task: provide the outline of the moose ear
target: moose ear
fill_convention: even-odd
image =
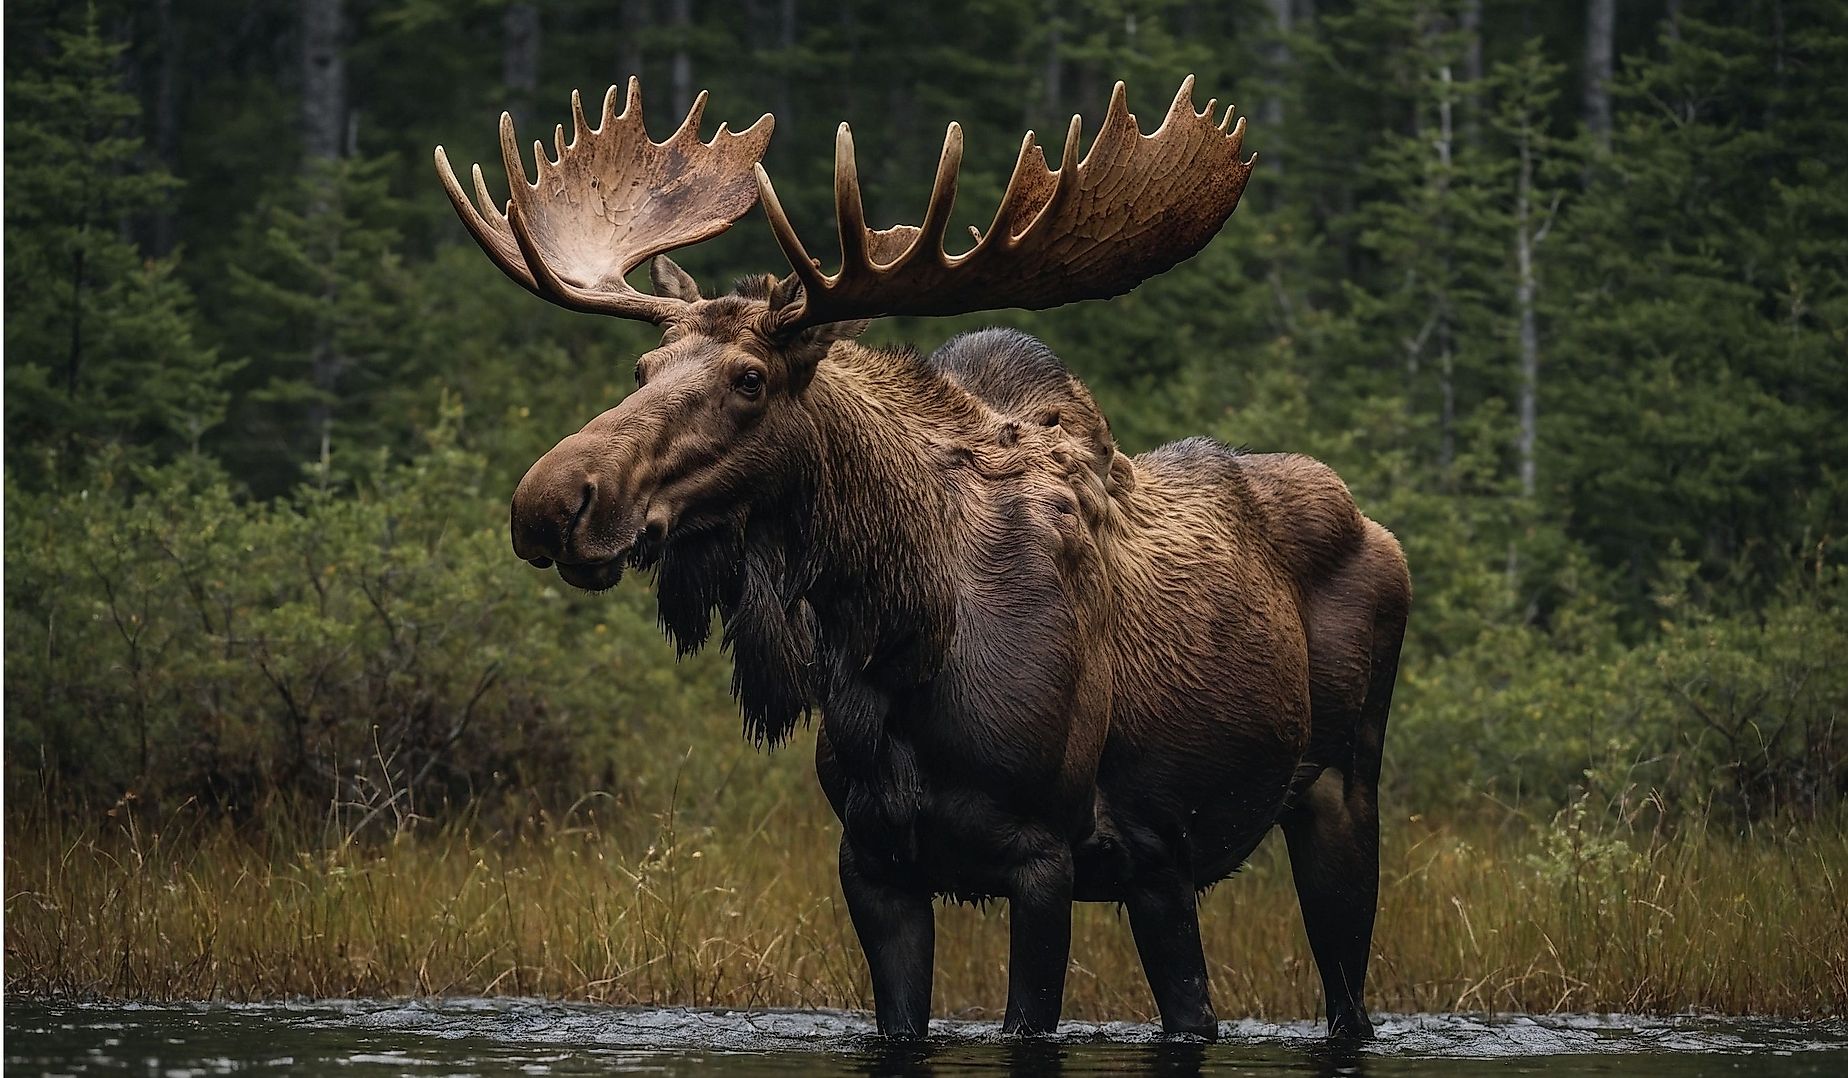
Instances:
[[[792,272],[781,280],[775,283],[771,289],[768,301],[769,310],[773,316],[781,314],[795,306],[803,296],[803,287],[797,274]]]
[[[807,327],[788,339],[793,351],[813,347],[818,349],[816,360],[833,342],[855,338],[862,334],[870,323],[870,319],[857,319]],[[795,313],[803,298],[803,287],[797,274],[791,273],[772,287],[768,302],[769,311],[773,325],[782,315]]]
[[[699,301],[701,297],[697,284],[690,275],[665,255],[656,255],[650,262],[650,276],[653,292],[657,296],[675,299],[690,303]]]

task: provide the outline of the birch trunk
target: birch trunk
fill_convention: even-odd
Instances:
[[[1449,322],[1448,291],[1449,278],[1452,271],[1447,203],[1448,182],[1452,165],[1454,139],[1451,68],[1446,64],[1440,67],[1439,132],[1436,148],[1439,161],[1440,231],[1445,247],[1443,259],[1443,278],[1438,297],[1438,327],[1440,395],[1441,401],[1439,467],[1444,483],[1449,484],[1455,457],[1455,400],[1453,339]]]
[[[1537,487],[1537,390],[1539,361],[1535,301],[1537,289],[1533,256],[1537,240],[1534,225],[1533,188],[1534,166],[1531,132],[1525,126],[1520,135],[1515,212],[1517,280],[1516,295],[1520,365],[1520,383],[1518,397],[1518,462],[1521,493],[1526,499],[1534,497]]]

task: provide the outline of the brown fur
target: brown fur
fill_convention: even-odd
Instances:
[[[917,1035],[929,1006],[930,896],[1005,897],[1015,904],[1008,1029],[1045,1029],[1057,1020],[1073,898],[1125,902],[1167,1028],[1213,1032],[1192,896],[1235,870],[1274,825],[1285,829],[1335,1032],[1366,1035],[1361,995],[1377,885],[1375,797],[1385,720],[1411,590],[1403,556],[1391,534],[1359,513],[1341,480],[1307,457],[1246,455],[1205,439],[1188,439],[1133,459],[1121,455],[1089,393],[1039,341],[998,330],[958,338],[931,357],[863,348],[833,326],[781,341],[771,332],[772,280],[694,306],[639,363],[644,387],[535,463],[513,499],[515,549],[581,587],[608,587],[631,562],[656,569],[663,625],[685,650],[704,645],[715,612],[735,658],[735,688],[751,733],[776,744],[812,709],[820,710],[816,773],[843,826],[842,883],[871,964],[881,1029]],[[762,373],[762,395],[749,396],[747,368]]]

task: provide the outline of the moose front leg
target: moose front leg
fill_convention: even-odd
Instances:
[[[844,836],[840,848],[840,877],[850,916],[870,969],[878,1030],[882,1035],[898,1039],[922,1039],[927,1033],[934,969],[934,914],[929,893],[915,891],[868,875],[858,866],[851,842]]]
[[[1074,866],[1069,850],[1063,849],[1034,859],[1015,870],[1010,903],[1010,943],[1009,992],[1002,1032],[1010,1034],[1044,1034],[1054,1032],[1059,1021],[1070,949]]]

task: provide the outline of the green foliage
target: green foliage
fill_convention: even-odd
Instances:
[[[45,59],[22,70],[9,70],[7,84],[5,238],[7,464],[15,479],[41,485],[88,453],[110,446],[145,456],[197,449],[202,435],[223,418],[227,398],[221,384],[228,367],[195,339],[192,295],[175,276],[174,260],[146,258],[122,232],[122,222],[163,202],[176,186],[173,178],[144,164],[142,142],[132,133],[140,111],[134,98],[123,92],[113,69],[124,49],[101,39],[93,8],[77,30],[54,32]]]
[[[733,126],[777,112],[768,165],[797,225],[828,248],[833,125],[852,122],[874,223],[911,220],[926,201],[943,123],[961,121],[968,149],[955,223],[987,226],[1024,126],[1054,145],[1074,108],[1091,132],[1117,78],[1146,128],[1189,70],[1206,96],[1240,100],[1260,162],[1242,207],[1217,242],[1184,266],[1106,304],[879,325],[871,339],[930,347],[957,331],[1002,321],[1040,335],[1092,386],[1124,446],[1140,451],[1189,433],[1326,459],[1408,550],[1417,591],[1387,766],[1401,804],[1466,806],[1481,794],[1555,809],[1589,800],[1728,805],[1746,815],[1819,812],[1844,792],[1838,727],[1848,688],[1822,659],[1845,648],[1841,591],[1848,476],[1848,8],[1823,0],[1737,5],[1625,8],[1608,150],[1580,136],[1580,7],[1484,4],[1473,35],[1460,0],[1331,0],[1284,29],[1267,3],[975,0],[927,5],[696,5],[687,25],[655,6],[542,5],[537,86],[499,86],[503,2],[346,5],[351,157],[306,165],[299,137],[299,11],[276,0],[78,8],[32,0],[8,10],[6,264],[8,782],[44,776],[77,797],[203,798],[243,807],[278,790],[376,806],[400,789],[423,810],[472,792],[530,784],[550,797],[672,783],[684,764],[709,786],[736,748],[717,657],[671,666],[640,587],[584,598],[525,570],[505,552],[504,498],[534,457],[622,397],[652,328],[554,311],[508,283],[464,237],[427,170],[436,141],[458,161],[498,159],[492,116],[511,105],[529,138],[562,118],[573,86],[593,97],[638,61],[657,137],[669,130],[681,60]],[[782,264],[763,222],[750,217],[724,238],[677,255],[714,295],[731,274]],[[158,220],[182,242],[184,261],[143,240]],[[1529,388],[1538,416],[1528,457],[1520,401]]]
[[[1792,5],[1787,18],[1809,28],[1788,38],[1761,35],[1749,16],[1730,26],[1683,20],[1681,40],[1666,40],[1660,62],[1639,66],[1617,89],[1629,108],[1594,183],[1562,224],[1565,242],[1550,441],[1572,448],[1560,457],[1552,500],[1572,514],[1571,533],[1609,567],[1626,569],[1624,599],[1638,607],[1671,543],[1690,553],[1710,580],[1745,562],[1761,587],[1807,545],[1840,534],[1848,503],[1839,462],[1848,458],[1848,429],[1839,421],[1848,405],[1848,323],[1842,319],[1843,246],[1819,237],[1840,237],[1848,223],[1848,195],[1840,182],[1817,181],[1848,166],[1841,73],[1848,64],[1848,16],[1838,4]]]
[[[311,484],[273,503],[240,503],[216,466],[193,462],[128,478],[102,470],[81,490],[39,497],[9,487],[6,562],[8,757],[14,782],[34,771],[60,795],[105,802],[129,791],[164,805],[189,797],[243,811],[280,792],[370,810],[429,811],[499,790],[526,790],[568,802],[588,788],[634,789],[675,766],[674,750],[642,751],[648,730],[724,713],[722,680],[710,662],[673,667],[638,595],[612,604],[582,597],[555,583],[537,585],[504,556],[504,527],[481,486],[483,463],[444,435],[409,464],[380,466],[341,494]]]
[[[1402,673],[1399,698],[1410,721],[1399,726],[1388,765],[1405,801],[1419,805],[1466,804],[1484,789],[1514,802],[1561,805],[1573,798],[1593,798],[1602,809],[1650,798],[1669,810],[1728,808],[1748,817],[1779,814],[1809,817],[1832,811],[1848,788],[1848,731],[1841,722],[1848,697],[1848,674],[1838,657],[1848,653],[1848,577],[1838,568],[1818,568],[1814,577],[1788,583],[1762,610],[1718,612],[1680,589],[1656,597],[1664,612],[1658,634],[1633,646],[1622,641],[1607,601],[1589,592],[1573,597],[1548,630],[1516,625],[1498,626],[1461,651]]]
[[[403,208],[389,190],[383,162],[344,160],[311,162],[302,176],[259,205],[241,229],[241,260],[230,265],[223,331],[228,345],[248,357],[242,425],[249,443],[229,447],[235,457],[245,460],[250,478],[262,476],[266,455],[281,453],[275,467],[286,484],[290,463],[308,460],[331,466],[335,442],[365,447],[380,425],[371,408],[390,399],[382,388],[419,373],[412,328],[419,309],[414,278],[406,272],[399,252],[403,241],[394,224]]]

